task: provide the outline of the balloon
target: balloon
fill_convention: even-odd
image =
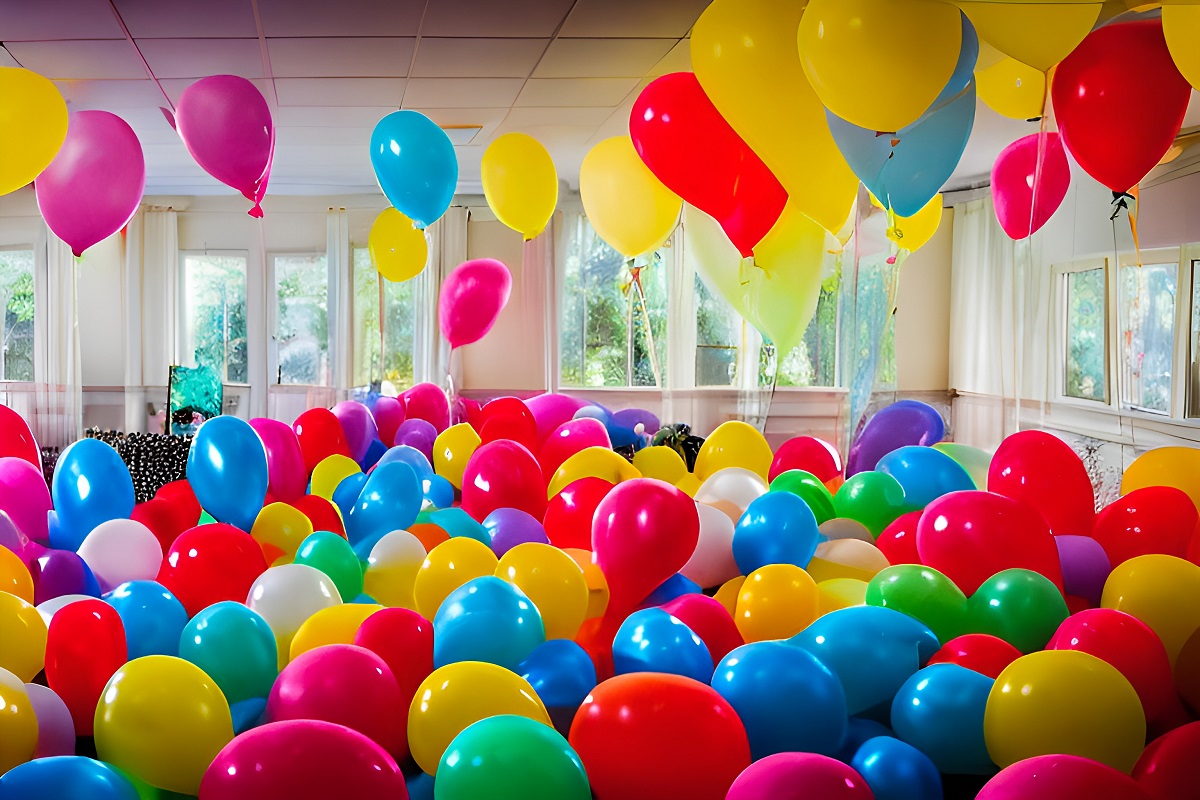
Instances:
[[[469,800],[484,796],[498,800],[590,800],[591,794],[586,773],[578,756],[562,736],[552,729],[522,716],[502,715],[475,722],[454,738],[441,760],[436,787],[437,797],[447,800]]]
[[[566,554],[549,544],[531,542],[517,545],[503,554],[496,567],[496,576],[513,584],[534,603],[541,616],[547,639],[572,639],[584,621],[588,604],[588,588],[582,569]]]
[[[257,418],[251,420],[250,424],[263,442],[268,464],[269,488],[270,493],[279,500],[290,502],[305,494],[309,472],[306,468],[303,454],[295,431],[289,426],[278,420]]]
[[[615,677],[600,684],[587,698],[572,723],[569,740],[583,762],[596,798],[634,800],[668,797],[721,800],[739,773],[751,763],[750,748],[742,725],[733,707],[710,687],[680,676],[657,673],[637,673]]]
[[[919,750],[891,736],[880,736],[868,740],[858,747],[850,765],[866,782],[877,800],[937,800],[942,797],[942,780],[937,768],[929,758]]]
[[[616,674],[651,672],[679,675],[707,684],[713,673],[713,663],[708,649],[698,636],[683,623],[660,608],[647,608],[633,613],[621,624],[613,643],[613,657]]]
[[[26,461],[40,471],[42,464],[40,449],[28,425],[20,414],[7,406],[0,406],[0,458],[14,457]],[[6,76],[10,68],[0,68],[0,81]]]
[[[314,408],[302,413],[292,425],[304,456],[305,471],[311,474],[320,462],[333,455],[339,455],[349,458],[351,454],[345,434],[337,417],[327,408]]]
[[[313,531],[311,520],[299,510],[284,503],[272,503],[260,510],[249,533],[262,549],[266,562],[271,565],[292,562],[301,544]]]
[[[852,476],[839,487],[832,501],[837,517],[852,519],[862,523],[873,536],[878,536],[889,525],[903,514],[910,510],[912,505],[906,496],[904,488],[897,479],[890,474],[881,472],[863,472]],[[905,476],[912,483],[922,480],[920,476]],[[926,489],[926,495],[934,493],[934,489]],[[954,477],[953,472],[947,468],[946,473]]]
[[[223,601],[244,601],[254,581],[268,569],[261,548],[249,535],[229,525],[208,524],[193,528],[180,535],[170,547],[158,577],[159,582],[182,603],[189,616],[194,616],[209,605]]]
[[[1065,197],[1070,184],[1070,169],[1060,135],[1054,131],[1025,136],[1006,147],[996,159],[992,169],[991,190],[997,217],[1006,234],[1014,240],[1024,239],[1041,229],[1055,213]]]
[[[523,511],[516,509],[500,508],[491,512],[483,522],[483,528],[494,552],[501,557],[514,547],[527,543],[537,543],[548,544],[548,539],[540,521]]]
[[[128,658],[132,660],[147,655],[177,655],[181,633],[188,621],[187,614],[182,605],[170,592],[153,580],[126,582],[104,596],[104,600],[119,613],[125,633]]]
[[[1111,565],[1116,566],[1139,555],[1161,554],[1185,558],[1200,517],[1192,500],[1182,491],[1172,486],[1147,486],[1134,490],[1112,502],[1097,515],[1092,535],[1103,548]]]
[[[406,531],[392,531],[381,537],[372,547],[363,579],[363,591],[383,605],[396,607],[415,608],[415,601],[413,593],[416,577],[426,556],[426,550],[416,536]]]
[[[941,663],[955,664],[995,679],[1005,667],[1021,656],[1021,652],[1008,642],[998,637],[981,633],[971,633],[962,635],[949,640],[942,647],[929,661],[929,665]]]
[[[791,564],[801,568],[807,566],[815,551],[820,537],[815,517],[805,502],[797,496],[786,492],[770,492],[752,501],[739,521],[733,537],[732,548],[734,558],[741,573],[747,575],[764,566],[772,564]]]
[[[457,186],[459,171],[457,157],[449,137],[425,115],[410,109],[390,113],[377,123],[371,137],[370,149],[372,165],[380,187],[392,206],[411,219],[416,227],[423,230],[440,218],[450,205]]]
[[[34,601],[34,583],[28,568],[18,555],[6,547],[0,546],[0,590],[30,603]]]
[[[766,482],[772,460],[772,453],[762,433],[749,424],[735,420],[721,423],[705,441],[696,459],[695,473],[703,482],[720,470],[730,467],[738,467],[755,473]]]
[[[41,759],[57,756],[67,756],[74,755],[77,745],[74,724],[70,711],[60,697],[52,690],[42,684],[26,683],[24,687],[37,718],[38,740],[33,759]]]
[[[66,704],[75,722],[75,731],[82,736],[92,735],[95,706],[109,679],[127,660],[126,639],[119,614],[110,606],[98,600],[76,601],[56,612],[48,625],[45,668],[47,684]]]
[[[187,470],[187,478],[203,508],[219,522],[226,522],[248,532],[263,505],[269,482],[269,476],[265,450],[261,440],[250,425],[237,417],[221,416],[207,421],[200,428],[189,451]]]
[[[551,497],[571,483],[586,477],[598,477],[614,484],[640,476],[628,460],[608,447],[588,447],[567,458],[549,480],[547,494]]]
[[[846,476],[850,477],[860,472],[872,470],[884,455],[905,445],[932,445],[941,441],[945,432],[944,423],[939,413],[929,405],[913,400],[901,400],[882,409],[871,418],[856,439],[847,458]]]
[[[1105,580],[1111,571],[1110,562],[1102,546],[1093,537],[1064,535],[1055,537],[1055,543],[1058,548],[1063,575],[1064,590],[1067,595],[1082,598],[1092,605],[1099,605]]]
[[[1087,800],[1098,797],[1115,800],[1148,800],[1148,795],[1126,774],[1094,760],[1074,755],[1055,754],[1034,757],[1016,763],[1006,768],[988,782],[977,796],[977,800]]]
[[[633,466],[645,477],[657,479],[674,485],[689,475],[687,466],[680,454],[668,446],[649,446],[637,451],[633,456]]]
[[[100,595],[99,586],[90,570],[78,555],[72,551],[51,549],[31,559],[29,564],[35,584],[34,602],[39,605],[50,599],[67,594],[80,594],[96,597]]]
[[[151,531],[140,523],[125,519],[113,519],[100,524],[91,531],[80,545],[78,553],[95,575],[103,591],[110,591],[118,585],[131,580],[153,580],[158,574],[163,558],[163,552],[157,539]]]
[[[0,138],[0,147],[6,154],[3,167],[0,171],[0,195],[8,194],[31,183],[52,161],[63,145],[68,129],[68,115],[66,103],[57,87],[49,80],[34,72],[20,68],[0,67],[0,97],[4,98],[0,113],[5,120],[3,134]]]
[[[292,639],[305,621],[319,610],[343,603],[331,579],[319,570],[302,564],[286,564],[269,568],[255,580],[248,593],[244,604],[267,622],[275,636],[281,665],[287,662]]]
[[[1167,800],[1171,798],[1192,798],[1197,794],[1193,755],[1200,746],[1200,722],[1193,722],[1165,734],[1149,744],[1134,767],[1132,777],[1153,800]]]
[[[489,548],[476,540],[464,537],[456,537],[440,544],[430,550],[416,575],[413,588],[417,611],[428,619],[433,618],[448,596],[469,581],[486,576],[493,576],[499,561]]]
[[[49,758],[43,758],[23,764],[0,776],[0,794],[13,800],[32,800],[42,798],[49,800],[138,800],[139,795],[133,784],[120,771],[105,763],[89,758],[70,754]]]
[[[881,458],[875,470],[893,476],[900,484],[904,493],[904,501],[907,506],[922,508],[938,497],[955,491],[974,490],[974,484],[965,470],[948,456],[930,447],[906,446],[894,451]]]
[[[463,486],[463,477],[468,460],[481,443],[480,437],[471,426],[465,423],[461,423],[448,428],[436,437],[433,452],[434,458],[433,465],[437,474],[446,478],[456,488],[461,490]]]
[[[8,456],[0,458],[0,506],[20,531],[31,540],[45,543],[49,541],[47,514],[53,508],[51,495],[40,467],[36,467],[23,458]],[[79,539],[86,535],[86,530]]]
[[[830,800],[874,800],[874,796],[865,779],[849,766],[830,757],[813,753],[779,753],[757,761],[746,769],[732,785],[726,800],[801,800],[818,797]]]
[[[1048,79],[1045,73],[1009,57],[1004,57],[996,63],[976,70],[977,95],[987,106],[1002,116],[1023,121],[1042,117],[1048,94]]]
[[[1052,94],[1056,116],[1065,145],[1080,166],[1090,175],[1115,192],[1122,193],[1137,185],[1168,151],[1180,129],[1192,90],[1171,60],[1160,20],[1140,20],[1103,26],[1092,33],[1060,64],[1053,79]],[[1116,51],[1137,62],[1137,71],[1120,69],[1109,56]],[[1114,131],[1127,119],[1138,119],[1137,129],[1114,136]]]
[[[1090,535],[1095,517],[1092,486],[1081,459],[1066,443],[1051,434],[1041,431],[1030,430],[1016,433],[1005,439],[993,456],[988,478],[988,490],[1028,504],[1040,512],[1054,534]]]
[[[508,439],[518,443],[535,453],[539,451],[539,440],[536,420],[524,402],[514,397],[501,397],[492,400],[483,405],[470,423],[478,428],[481,439],[484,443],[501,439]],[[603,441],[608,442],[607,433]]]
[[[13,673],[23,682],[31,681],[44,667],[47,644],[47,624],[34,606],[22,598],[0,590],[0,640],[5,644],[0,650],[0,668]]]
[[[526,241],[533,239],[545,229],[555,211],[558,195],[558,177],[554,163],[545,147],[536,139],[525,133],[506,133],[493,140],[483,153],[481,169],[483,189],[488,205],[502,223],[523,235]]]
[[[663,604],[661,608],[686,625],[701,638],[710,653],[714,667],[734,649],[745,643],[728,611],[716,599],[700,594],[685,594]]]
[[[587,477],[572,482],[551,498],[548,504],[543,524],[551,543],[560,548],[579,548],[590,550],[592,545],[591,534],[594,511],[601,501],[613,488],[613,484],[601,478]]]
[[[363,592],[363,572],[362,567],[352,548],[346,539],[328,531],[317,531],[302,542],[295,556],[294,563],[315,567],[327,575],[334,583],[340,596],[353,599]]]
[[[194,616],[186,625],[179,639],[179,656],[199,667],[212,678],[231,704],[267,696],[277,675],[277,647],[272,629],[261,616],[240,603],[232,601],[223,601],[209,606]]]
[[[1200,625],[1200,566],[1167,555],[1145,555],[1128,560],[1114,569],[1105,584],[1102,599],[1103,607],[1126,612],[1148,625],[1160,638],[1167,651],[1170,661],[1174,665],[1188,639]]]
[[[943,219],[944,197],[938,192],[921,208],[911,216],[894,215],[894,226],[887,230],[888,238],[898,243],[899,247],[910,252],[915,252],[928,243],[939,230]]]
[[[373,536],[408,527],[414,523],[422,505],[422,491],[416,475],[407,463],[388,463],[377,467],[368,478],[347,519],[347,538],[351,544],[356,544]]]
[[[1024,652],[1031,652],[1042,649],[1053,635],[1055,629],[1070,613],[1059,589],[1041,574],[1025,569],[1008,569],[997,573],[984,582],[968,600],[967,613],[973,628],[1003,639]]]
[[[989,0],[961,0],[957,4],[969,17],[983,39],[1008,56],[1041,72],[1046,72],[1067,57],[1084,39],[1096,24],[1100,14],[1099,3],[1037,3],[1011,8],[1000,7]]]
[[[0,700],[4,713],[0,720],[0,776],[22,763],[29,761],[34,755],[38,742],[38,723],[34,708],[22,681],[8,670],[0,669]],[[0,780],[0,789],[5,785]]]
[[[775,452],[769,472],[769,478],[773,486],[776,478],[789,471],[798,470],[806,472],[814,476],[819,482],[823,483],[841,475],[842,469],[841,457],[834,446],[814,437],[802,436],[787,440]]]
[[[1162,8],[1162,21],[1165,39],[1173,62],[1190,84],[1200,83],[1200,60],[1190,46],[1190,40],[1200,17],[1197,10],[1187,6],[1168,3]],[[0,195],[4,190],[0,185]]]
[[[383,610],[383,606],[369,602],[370,598],[359,597],[353,602],[320,609],[303,622],[291,641],[288,654],[289,662],[306,653],[330,645],[340,644],[345,645],[352,644],[359,628],[364,621],[377,612]]]
[[[587,417],[568,421],[554,430],[541,447],[538,457],[544,476],[554,476],[560,466],[573,455],[587,448],[596,447],[611,449],[612,445],[607,431],[602,422]]]
[[[927,624],[940,641],[948,641],[964,633],[969,627],[967,616],[967,598],[951,580],[936,569],[913,563],[892,566],[881,571],[870,580],[865,595],[866,605],[890,608]]]
[[[453,348],[479,341],[488,333],[507,304],[512,288],[512,276],[507,266],[496,259],[478,259],[458,265],[444,280],[438,301],[438,319],[440,330]]]
[[[350,451],[349,456],[358,463],[363,460],[372,441],[377,438],[377,426],[369,410],[364,404],[354,401],[343,401],[333,407],[332,412],[339,422],[348,443]]]
[[[390,608],[375,612],[361,623],[352,643],[378,654],[390,668],[400,690],[403,702],[402,712],[405,725],[412,699],[421,683],[433,670],[433,628],[429,622],[414,611],[406,609]]]
[[[879,534],[874,543],[892,565],[919,564],[920,560],[916,544],[917,529],[922,512],[915,511],[900,515]]]
[[[891,706],[891,723],[900,740],[915,747],[931,759],[941,772],[951,774],[991,774],[995,769],[986,747],[983,725],[988,698],[994,684],[994,679],[956,664],[932,664],[911,675],[897,691]]]
[[[494,576],[489,575],[471,579],[450,593],[440,605],[433,620],[435,668],[453,663],[467,661],[492,663],[514,671],[536,647],[545,641],[545,630],[538,610],[518,586]]]
[[[516,443],[502,440],[481,445],[470,457],[464,475],[462,508],[480,522],[497,508],[508,507],[525,511],[536,519],[542,519],[546,509],[545,483],[539,466],[528,450]]]
[[[434,428],[435,434],[448,428],[450,409],[446,394],[438,386],[428,383],[423,383],[412,386],[402,394],[407,420],[422,419],[430,423]]]
[[[78,258],[88,248],[122,229],[135,214],[141,202],[146,180],[145,163],[141,145],[132,128],[123,119],[107,111],[75,111],[71,116],[66,138],[54,159],[37,178],[35,185],[38,208],[51,231],[70,246],[73,254]]]
[[[550,709],[568,709],[573,713],[597,684],[595,668],[591,659],[583,648],[573,641],[559,639],[548,641],[534,649],[519,666],[517,672],[529,683],[536,693]]]
[[[580,172],[580,194],[589,221],[603,240],[628,259],[654,250],[670,236],[677,222],[681,207],[681,199],[664,186],[642,161],[629,137],[620,136],[603,140],[593,147],[584,159]]]
[[[733,544],[735,536],[734,523],[722,510],[698,502],[699,534],[697,546],[688,561],[680,570],[680,574],[704,588],[719,586],[741,573],[734,557]]]
[[[423,271],[428,260],[428,246],[424,232],[416,227],[412,220],[394,208],[390,207],[383,210],[376,218],[369,232],[368,248],[372,264],[383,278],[391,282],[402,282],[414,278]]]
[[[133,486],[128,469],[114,448],[97,439],[82,439],[67,447],[62,453],[56,465],[51,490],[58,523],[50,542],[58,549],[76,550],[93,528],[109,520],[129,517],[135,502]]]

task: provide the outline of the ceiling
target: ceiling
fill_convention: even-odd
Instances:
[[[195,164],[160,111],[196,79],[214,74],[236,74],[254,81],[270,104],[278,133],[270,190],[274,194],[333,194],[378,191],[368,155],[369,134],[379,119],[399,107],[420,110],[442,126],[479,126],[476,134],[457,132],[461,193],[479,193],[482,152],[495,137],[514,130],[534,135],[552,152],[561,177],[577,188],[579,166],[590,147],[605,137],[627,133],[628,112],[644,85],[661,74],[690,69],[688,33],[709,0],[268,0],[0,0],[0,66],[23,66],[56,81],[72,110],[104,109],[122,116],[135,129],[145,149],[149,194],[204,194],[229,192]],[[951,186],[965,186],[985,179],[995,155],[1010,141],[1037,128],[1027,123],[1005,120],[981,105],[971,142]]]

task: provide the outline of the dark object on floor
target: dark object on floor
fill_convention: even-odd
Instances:
[[[691,435],[690,426],[684,423],[677,423],[662,427],[654,436],[651,443],[652,446],[667,446],[676,451],[683,459],[689,471],[693,471],[698,453],[704,442],[703,438]]]
[[[150,500],[164,484],[186,477],[186,464],[193,437],[171,435],[140,433],[125,434],[114,431],[104,431],[94,428],[84,432],[86,437],[100,439],[115,449],[129,470],[134,486],[136,501],[140,503]]]

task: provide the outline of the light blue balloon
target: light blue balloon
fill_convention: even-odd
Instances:
[[[597,677],[593,661],[584,649],[574,641],[562,639],[548,640],[535,648],[519,666],[517,672],[529,683],[548,708],[578,708],[587,696],[597,686]]]
[[[960,50],[960,54],[953,73],[946,85],[928,110],[933,110],[937,109],[960,94],[974,78],[974,73],[977,63],[980,50],[979,40],[975,29],[966,14],[960,11],[962,28],[962,42]]]
[[[181,633],[189,621],[187,613],[182,604],[170,591],[155,581],[137,580],[121,584],[101,598],[116,610],[123,624],[127,642],[128,660],[150,655],[178,656]]]
[[[263,505],[268,486],[268,469],[265,449],[258,435],[246,421],[232,416],[219,416],[203,422],[194,439],[187,460],[187,478],[202,508],[218,521],[230,524],[248,533]]]
[[[538,609],[517,586],[494,576],[485,576],[471,580],[451,593],[442,603],[433,619],[435,668],[462,661],[476,661],[496,664],[514,672],[518,671],[520,665],[545,639],[544,626]]]
[[[917,446],[904,446],[886,455],[876,465],[875,470],[892,476],[904,489],[904,504],[912,510],[922,509],[936,498],[952,492],[974,490],[974,482],[964,468],[947,455],[931,447]]]
[[[446,531],[451,538],[465,537],[478,541],[491,548],[491,535],[485,527],[459,507],[447,507],[430,512],[429,518],[431,522]]]
[[[72,443],[62,453],[56,465],[52,481],[52,498],[57,521],[50,529],[50,545],[55,549],[76,551],[91,530],[102,523],[114,519],[130,517],[135,503],[134,487],[128,469],[115,449],[98,439],[85,438]]]
[[[80,756],[55,756],[36,759],[20,764],[0,776],[0,796],[6,800],[139,800],[139,795],[133,784],[115,768],[103,762]]]
[[[837,677],[814,656],[805,650],[780,641],[761,641],[735,648],[717,666],[710,685],[734,707],[745,727],[754,761],[780,752],[811,752],[833,756],[845,737],[847,726],[847,710],[845,694]]]
[[[615,671],[617,675],[639,672],[653,672],[680,675],[705,683],[709,682],[713,674],[713,663],[710,652],[704,642],[685,624],[661,608],[646,608],[630,615],[620,626],[612,646]]]
[[[179,638],[178,652],[180,657],[196,665],[212,678],[231,704],[235,704],[255,698],[267,698],[278,673],[278,655],[276,641],[273,631],[261,616],[239,602],[223,601],[204,608],[185,626]]]
[[[434,471],[427,458],[420,450],[408,445],[398,445],[388,449],[379,460],[378,466],[394,462],[406,463],[412,468],[418,479],[423,481],[434,475]]]
[[[753,500],[742,515],[735,530],[732,546],[734,558],[742,575],[750,575],[753,571],[770,564],[792,564],[801,568],[806,567],[813,556],[821,537],[815,516],[807,504],[799,497],[788,492],[768,492]]]
[[[850,764],[866,781],[876,800],[943,800],[943,791],[941,777],[937,768],[929,758],[919,750],[893,737],[882,736],[867,740],[859,748]]]
[[[448,509],[453,505],[455,494],[454,486],[445,478],[434,473],[422,480],[423,495],[425,503],[436,509]]]
[[[411,219],[417,228],[424,229],[441,217],[450,205],[457,186],[459,168],[453,145],[444,131],[423,114],[410,110],[401,110],[388,115],[378,122],[371,136],[371,160],[379,185],[391,204]]]
[[[827,121],[834,139],[854,173],[880,202],[890,206],[901,217],[914,216],[940,191],[957,167],[972,131],[976,109],[976,87],[973,81],[952,100],[929,112],[915,123],[892,135],[860,128],[826,111]]]
[[[334,490],[332,499],[344,518],[350,513],[367,481],[368,476],[362,472],[355,472],[339,482]]]
[[[352,546],[375,534],[408,528],[414,523],[421,509],[423,497],[419,480],[411,467],[404,463],[392,463],[375,467],[346,518],[346,533]]]
[[[933,664],[913,674],[897,692],[891,707],[891,721],[897,737],[927,755],[942,773],[986,775],[995,771],[996,767],[989,757],[984,736],[984,716],[988,698],[994,683],[992,678],[956,664]]]
[[[229,705],[235,734],[240,734],[264,723],[264,718],[267,702],[267,698],[252,698]]]

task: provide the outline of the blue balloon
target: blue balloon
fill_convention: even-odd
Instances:
[[[348,540],[353,545],[372,535],[405,529],[412,525],[420,512],[423,498],[419,480],[411,467],[403,463],[391,463],[376,467],[368,478],[345,521]]]
[[[821,537],[815,515],[803,499],[789,492],[769,492],[753,500],[742,515],[735,530],[732,547],[737,566],[743,575],[750,575],[753,571],[770,564],[792,564],[802,568],[807,566],[814,554]]]
[[[264,715],[266,710],[267,698],[252,698],[229,705],[235,734],[239,734],[265,723]]]
[[[368,563],[370,554],[375,545],[391,531],[380,531],[365,537],[352,545],[355,554],[364,565]]]
[[[431,522],[446,531],[451,538],[465,537],[473,539],[491,547],[491,535],[485,527],[459,507],[447,507],[430,512],[429,518]]]
[[[661,608],[646,608],[632,614],[620,625],[612,646],[615,671],[617,675],[639,672],[653,672],[681,675],[705,683],[709,682],[713,674],[713,662],[706,644],[685,624]]]
[[[188,622],[179,638],[178,656],[196,665],[212,678],[230,703],[237,704],[248,699],[268,697],[278,673],[278,653],[275,635],[265,619],[238,601],[221,601],[205,608]]]
[[[856,175],[880,202],[891,207],[898,216],[907,217],[915,215],[940,191],[957,167],[973,128],[976,106],[976,85],[972,82],[952,100],[929,112],[916,122],[891,136],[859,127],[843,120],[827,110],[827,122],[839,149]]]
[[[455,496],[454,486],[444,477],[437,475],[431,475],[422,480],[423,497],[425,502],[436,509],[448,509],[452,507]]]
[[[919,446],[904,446],[884,456],[875,467],[876,471],[891,475],[904,489],[904,504],[911,509],[922,509],[935,499],[951,492],[974,490],[976,485],[964,468],[946,454],[931,447]]]
[[[50,545],[55,549],[76,551],[93,528],[109,520],[130,517],[135,503],[134,487],[128,469],[115,449],[98,439],[85,438],[72,443],[62,453],[55,467],[51,488],[56,519],[50,530]]]
[[[457,186],[459,168],[453,145],[444,131],[425,115],[411,110],[401,110],[388,115],[378,122],[371,136],[371,162],[381,189],[392,205],[411,219],[417,228],[424,229],[441,217],[449,207]]]
[[[701,594],[704,590],[698,584],[682,575],[677,573],[658,587],[646,598],[642,602],[642,606],[661,606],[679,597],[689,594]]]
[[[435,668],[460,661],[476,661],[496,664],[516,672],[521,664],[545,639],[544,626],[538,609],[517,586],[494,576],[485,576],[471,580],[451,593],[442,603],[433,619]]]
[[[987,701],[995,680],[956,664],[933,664],[912,675],[900,688],[892,702],[891,719],[897,737],[927,755],[942,773],[984,775],[993,773],[996,768],[988,754],[984,734],[984,717]]]
[[[838,760],[848,764],[852,761],[860,746],[868,740],[873,738],[894,736],[893,731],[885,725],[873,719],[852,716],[848,719],[846,734],[839,749],[832,756]]]
[[[121,584],[102,598],[116,610],[124,626],[129,660],[149,655],[178,656],[181,634],[188,622],[187,613],[180,601],[167,589],[155,581],[137,580]]]
[[[890,702],[904,682],[928,661],[941,645],[929,628],[918,621],[892,609],[872,606],[857,606],[836,610],[821,617],[788,641],[809,651],[838,676],[846,695],[849,714],[857,714]]]
[[[423,481],[434,475],[434,471],[427,458],[420,450],[408,445],[397,445],[387,450],[377,464],[381,466],[385,464],[398,462],[408,464],[417,476],[419,480]]]
[[[532,687],[548,708],[578,708],[587,696],[597,686],[597,677],[593,661],[584,649],[574,641],[554,638],[536,647],[519,666],[517,671]]]
[[[409,800],[435,800],[434,785],[434,777],[418,769],[410,773],[404,773],[404,777]]]
[[[0,796],[7,800],[138,800],[139,796],[133,784],[115,768],[103,762],[80,756],[55,756],[42,758],[22,763],[0,776]]]
[[[814,656],[805,650],[780,641],[761,641],[735,648],[717,666],[710,685],[734,707],[745,727],[754,761],[780,752],[811,752],[832,756],[843,740],[847,727],[847,710],[845,694],[837,677]]]
[[[187,478],[202,508],[218,521],[230,524],[249,533],[263,505],[268,486],[268,471],[265,449],[255,430],[245,421],[233,416],[218,416],[203,423],[194,438],[187,460]]]
[[[943,800],[943,791],[941,777],[937,768],[929,758],[919,750],[893,737],[883,736],[868,740],[861,745],[850,764],[866,781],[876,800]]]
[[[371,469],[381,459],[388,449],[386,445],[378,439],[373,439],[370,444],[360,463],[360,467],[365,471]]]
[[[367,481],[368,476],[362,472],[355,472],[339,482],[333,493],[332,501],[339,509],[344,519],[350,513]]]
[[[960,11],[962,27],[962,42],[960,50],[960,54],[953,73],[943,90],[931,105],[929,110],[937,109],[960,94],[969,84],[973,80],[980,50],[979,40],[975,29],[966,14]]]

